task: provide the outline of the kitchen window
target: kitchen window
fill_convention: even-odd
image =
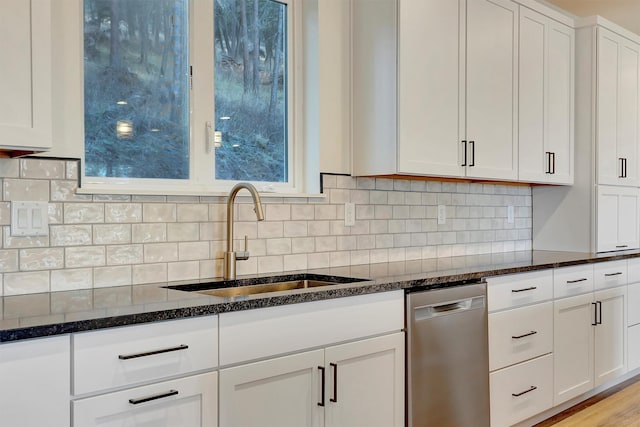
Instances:
[[[292,193],[300,191],[301,133],[297,119],[302,101],[293,69],[300,42],[301,4],[296,0],[161,0],[84,0],[83,20],[84,66],[84,153],[82,187],[99,190],[119,189],[123,192],[169,192],[187,188],[204,192],[225,191],[238,181],[252,181],[259,189]]]

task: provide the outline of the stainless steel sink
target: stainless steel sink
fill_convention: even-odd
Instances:
[[[335,285],[361,282],[367,279],[311,274],[299,274],[295,275],[280,276],[222,281],[183,285],[167,286],[172,289],[198,293],[213,296],[225,298],[233,298],[267,293],[316,288]]]

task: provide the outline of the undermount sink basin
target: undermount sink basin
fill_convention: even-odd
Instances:
[[[183,285],[167,286],[171,289],[194,292],[216,297],[229,298],[285,291],[315,288],[334,285],[362,282],[368,279],[364,279],[336,276],[331,276],[312,274],[296,274],[298,275],[278,276],[232,280]]]

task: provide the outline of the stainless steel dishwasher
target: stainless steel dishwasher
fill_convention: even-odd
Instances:
[[[462,284],[444,289],[408,292],[406,298],[407,346],[407,423],[409,427],[481,427],[490,425],[489,400],[489,375],[486,282],[477,282],[472,284]]]

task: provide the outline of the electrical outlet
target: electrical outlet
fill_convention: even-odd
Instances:
[[[440,225],[446,224],[446,206],[444,205],[438,205],[437,210],[437,224]]]
[[[346,204],[345,202],[345,216],[344,218],[345,226],[354,226],[355,224],[355,205],[356,204],[347,202]]]
[[[514,206],[509,205],[507,209],[507,221],[509,224],[513,224],[514,222]]]

